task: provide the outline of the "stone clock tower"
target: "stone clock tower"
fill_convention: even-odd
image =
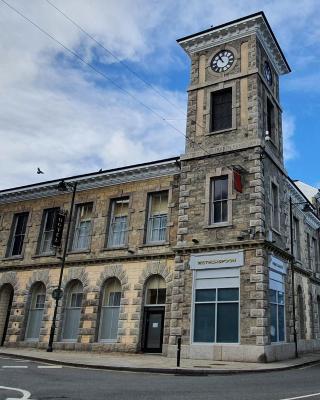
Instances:
[[[169,345],[174,345],[178,335],[182,336],[183,350],[187,356],[220,359],[259,361],[275,357],[273,342],[291,342],[291,334],[288,317],[284,337],[279,328],[284,321],[273,321],[270,316],[271,308],[269,302],[270,259],[276,259],[283,268],[279,273],[279,279],[286,280],[286,232],[287,216],[281,209],[284,199],[283,141],[281,123],[281,107],[279,101],[279,76],[290,72],[289,66],[263,12],[254,14],[177,40],[191,59],[191,76],[188,91],[187,137],[185,154],[181,158],[181,181],[175,283]]]

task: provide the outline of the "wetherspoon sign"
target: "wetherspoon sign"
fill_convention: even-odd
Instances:
[[[232,267],[238,267],[244,265],[244,256],[243,251],[230,251],[228,252],[221,252],[203,253],[195,254],[191,255],[190,260],[190,269],[198,270],[201,269],[225,268]]]

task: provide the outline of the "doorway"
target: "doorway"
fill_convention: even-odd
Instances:
[[[164,307],[155,308],[153,307],[150,308],[146,307],[144,311],[144,336],[143,351],[150,353],[161,353],[162,351],[163,336],[164,316]]]
[[[0,346],[3,346],[5,341],[8,328],[11,310],[13,299],[14,292],[13,288],[10,284],[6,284],[1,288],[0,293],[0,315],[1,313],[0,322]]]

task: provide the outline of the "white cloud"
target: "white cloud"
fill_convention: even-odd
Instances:
[[[0,2],[0,22],[2,30],[0,41],[0,141],[1,145],[0,174],[0,187],[10,187],[35,181],[91,171],[100,168],[111,168],[116,166],[176,155],[182,152],[184,147],[184,138],[147,110],[72,58],[60,47]],[[291,49],[295,41],[313,43],[320,31],[309,28],[315,26],[317,19],[317,0],[303,0],[292,7],[291,0],[261,2],[257,0],[247,1],[232,0],[221,2],[203,0],[199,7],[199,1],[165,0],[158,2],[143,0],[91,0],[50,0],[65,12],[118,57],[133,65],[134,69],[146,72],[149,80],[172,102],[185,111],[187,95],[164,88],[169,73],[174,70],[177,75],[189,68],[189,63],[181,55],[175,42],[177,38],[256,11],[263,7],[281,43]],[[44,0],[6,0],[63,43],[109,74],[141,101],[150,106],[184,132],[185,124],[183,115],[138,81],[120,66],[110,66],[114,61]],[[284,124],[286,158],[291,159],[297,154],[293,144],[294,122],[293,117],[285,117]],[[45,175],[37,176],[35,171],[38,166],[45,170]],[[297,28],[307,32],[307,38],[297,34]]]
[[[287,113],[283,113],[283,137],[284,145],[283,143],[284,150],[283,148],[284,154],[284,159],[287,161],[291,160],[297,157],[298,153],[294,143],[295,125],[295,120],[293,116]]]

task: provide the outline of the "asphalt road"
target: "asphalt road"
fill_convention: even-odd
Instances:
[[[18,360],[0,357],[0,400],[11,399],[50,400],[48,399],[101,400],[110,399],[114,400],[149,399],[184,400],[188,399],[201,400],[205,399],[216,400],[293,400],[299,399],[320,400],[320,364],[289,371],[232,375],[186,376],[178,376],[155,374],[119,372],[54,366],[23,360]],[[319,395],[309,396],[316,393]]]

